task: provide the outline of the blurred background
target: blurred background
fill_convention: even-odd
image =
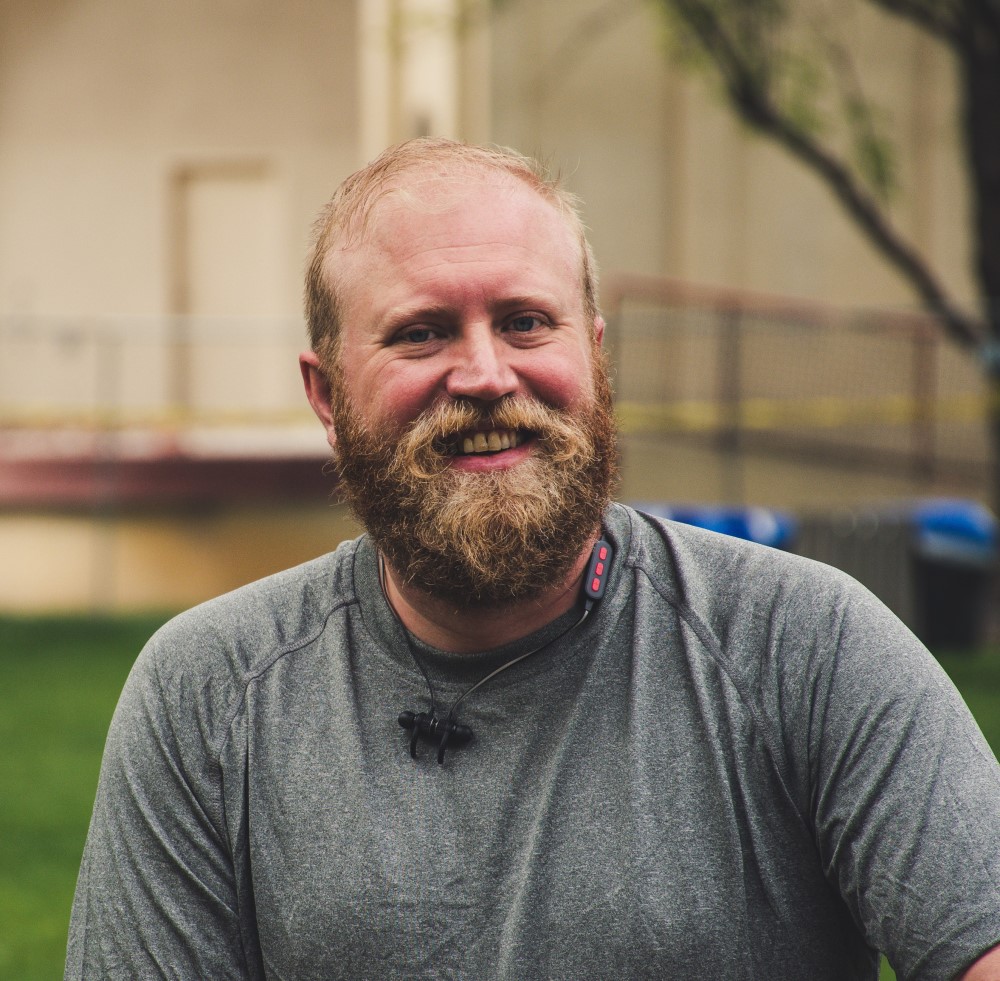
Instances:
[[[320,553],[355,531],[322,471],[326,444],[301,395],[295,356],[305,343],[299,295],[311,221],[339,181],[392,142],[426,133],[505,144],[546,159],[581,197],[599,263],[623,430],[624,501],[776,509],[797,518],[797,546],[836,513],[841,537],[870,539],[875,525],[913,524],[898,507],[933,497],[991,505],[990,384],[983,356],[989,336],[975,212],[982,191],[970,162],[968,95],[953,48],[926,26],[868,2],[704,3],[640,0],[291,0],[133,1],[5,0],[0,6],[0,545],[0,608],[37,611],[178,608]],[[806,549],[844,565],[838,544],[812,542]]]
[[[995,746],[1000,742],[996,512],[1000,488],[1000,28],[969,0],[298,0],[0,0],[0,729],[0,975],[54,977],[61,961],[69,903],[107,722],[123,678],[143,639],[169,613],[326,551],[357,530],[335,498],[324,436],[303,398],[295,356],[306,345],[300,293],[312,220],[339,182],[394,141],[425,134],[504,144],[546,160],[580,196],[600,267],[622,440],[624,502],[839,564],[869,585],[938,652],[979,652],[946,663]]]
[[[301,394],[295,356],[304,345],[300,282],[312,219],[340,180],[392,142],[425,133],[509,145],[547,160],[581,197],[598,259],[624,439],[623,501],[775,509],[796,519],[794,541],[837,562],[840,548],[808,530],[837,514],[839,531],[867,540],[874,525],[913,525],[899,509],[929,498],[995,504],[990,431],[989,328],[976,215],[984,191],[970,162],[969,92],[955,50],[927,25],[885,10],[879,2],[694,3],[677,0],[215,0],[211,1],[3,0],[0,7],[0,546],[0,608],[37,611],[178,608],[324,551],[356,529],[332,498],[323,437]]]

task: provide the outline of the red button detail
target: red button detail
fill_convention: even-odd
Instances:
[[[598,562],[595,569],[595,575],[599,576],[603,575],[604,571],[604,562]]]
[[[595,592],[599,591],[601,584],[599,578],[594,578],[591,586],[591,590]]]
[[[603,561],[607,558],[608,551],[606,547],[600,547],[598,555],[599,559]]]

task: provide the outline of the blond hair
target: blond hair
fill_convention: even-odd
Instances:
[[[597,320],[597,268],[580,214],[578,199],[538,162],[512,149],[495,146],[477,146],[440,138],[417,138],[389,148],[369,164],[349,177],[340,185],[315,222],[312,248],[308,258],[305,286],[305,308],[310,344],[327,370],[332,369],[338,350],[341,327],[338,285],[328,269],[327,259],[334,245],[365,235],[368,220],[377,202],[386,194],[399,188],[402,175],[418,171],[443,176],[466,173],[491,173],[509,176],[524,183],[556,208],[579,243],[581,254],[581,283],[585,315],[592,324]]]

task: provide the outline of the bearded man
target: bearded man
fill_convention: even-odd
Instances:
[[[232,978],[877,978],[879,949],[906,978],[1000,977],[1000,768],[963,704],[929,654],[874,598],[838,572],[792,556],[662,521],[610,502],[617,455],[593,259],[572,198],[528,160],[512,152],[422,139],[394,148],[344,183],[320,218],[306,286],[312,349],[300,358],[306,393],[329,438],[345,495],[368,532],[331,554],[188,612],[157,633],[137,661],[113,721],[72,917],[67,977]]]

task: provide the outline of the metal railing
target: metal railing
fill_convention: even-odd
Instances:
[[[181,317],[143,318],[34,318],[0,317],[0,429],[8,434],[27,430],[37,434],[67,432],[98,434],[127,431],[146,431],[176,438],[193,428],[229,428],[280,427],[309,422],[312,418],[302,393],[296,355],[307,346],[303,324],[297,319],[203,318]]]
[[[856,312],[728,290],[700,288],[676,281],[638,277],[618,277],[609,279],[603,290],[609,341],[616,370],[616,397],[624,431],[711,440],[726,448],[746,447],[838,459],[848,465],[900,468],[926,473],[962,471],[970,480],[985,479],[989,454],[989,388],[977,358],[948,341],[933,318],[922,314],[887,311]]]
[[[988,387],[975,357],[947,342],[931,318],[915,313],[855,312],[651,278],[611,277],[603,290],[619,415],[625,432],[708,440],[724,449],[756,448],[929,473],[947,470],[985,476],[989,456]],[[302,393],[296,357],[306,344],[302,321],[235,318],[32,318],[0,317],[0,434],[8,441],[19,433],[148,433],[164,440],[182,440],[194,430],[233,433],[315,426]]]

